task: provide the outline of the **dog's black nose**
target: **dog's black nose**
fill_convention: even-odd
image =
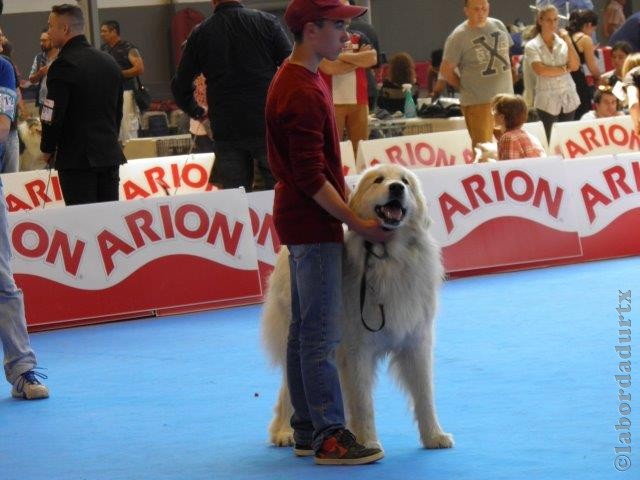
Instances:
[[[405,187],[402,183],[396,182],[389,185],[389,190],[392,196],[396,197],[400,197],[404,195]]]

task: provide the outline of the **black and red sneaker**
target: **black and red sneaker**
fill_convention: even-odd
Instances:
[[[313,456],[315,453],[311,445],[295,443],[293,451],[296,456],[301,457]]]
[[[367,448],[357,442],[355,437],[348,429],[342,429],[332,434],[324,440],[321,447],[315,454],[315,463],[321,465],[359,465],[372,463],[384,457],[384,452],[378,448]]]

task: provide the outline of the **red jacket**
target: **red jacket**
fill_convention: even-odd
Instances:
[[[286,62],[276,74],[269,88],[266,107],[267,144],[269,163],[276,181],[274,208],[274,223],[281,242],[288,245],[344,241],[342,223],[331,215],[318,204],[312,198],[327,181],[331,183],[346,201],[345,188],[334,109],[331,95],[326,84],[318,73],[312,73],[304,67]]]

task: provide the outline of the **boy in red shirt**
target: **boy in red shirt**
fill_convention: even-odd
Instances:
[[[290,422],[294,430],[295,452],[298,456],[315,455],[316,464],[351,465],[370,463],[384,457],[381,449],[362,447],[345,427],[343,403],[335,359],[335,350],[340,338],[343,223],[369,241],[378,243],[386,240],[390,234],[383,230],[379,221],[361,219],[348,208],[334,110],[330,92],[318,72],[318,67],[323,58],[335,60],[349,37],[346,30],[348,20],[364,14],[367,9],[343,4],[339,0],[291,0],[285,13],[285,21],[294,35],[295,42],[293,52],[274,77],[268,93],[266,109],[267,141],[269,164],[276,180],[274,208],[274,222],[281,242],[288,246],[291,277],[292,317],[287,350],[287,376],[294,413]]]

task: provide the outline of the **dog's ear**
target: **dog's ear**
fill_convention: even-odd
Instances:
[[[365,171],[362,175],[353,189],[352,189],[347,202],[350,209],[355,212],[358,212],[362,200],[361,199],[363,193],[366,189],[366,185],[370,182],[370,178],[371,176],[370,172]]]
[[[406,175],[405,175],[408,181],[414,198],[416,203],[416,209],[415,216],[417,220],[421,223],[428,222],[427,209],[426,204],[426,200],[419,180],[417,176],[411,171],[407,171]]]

